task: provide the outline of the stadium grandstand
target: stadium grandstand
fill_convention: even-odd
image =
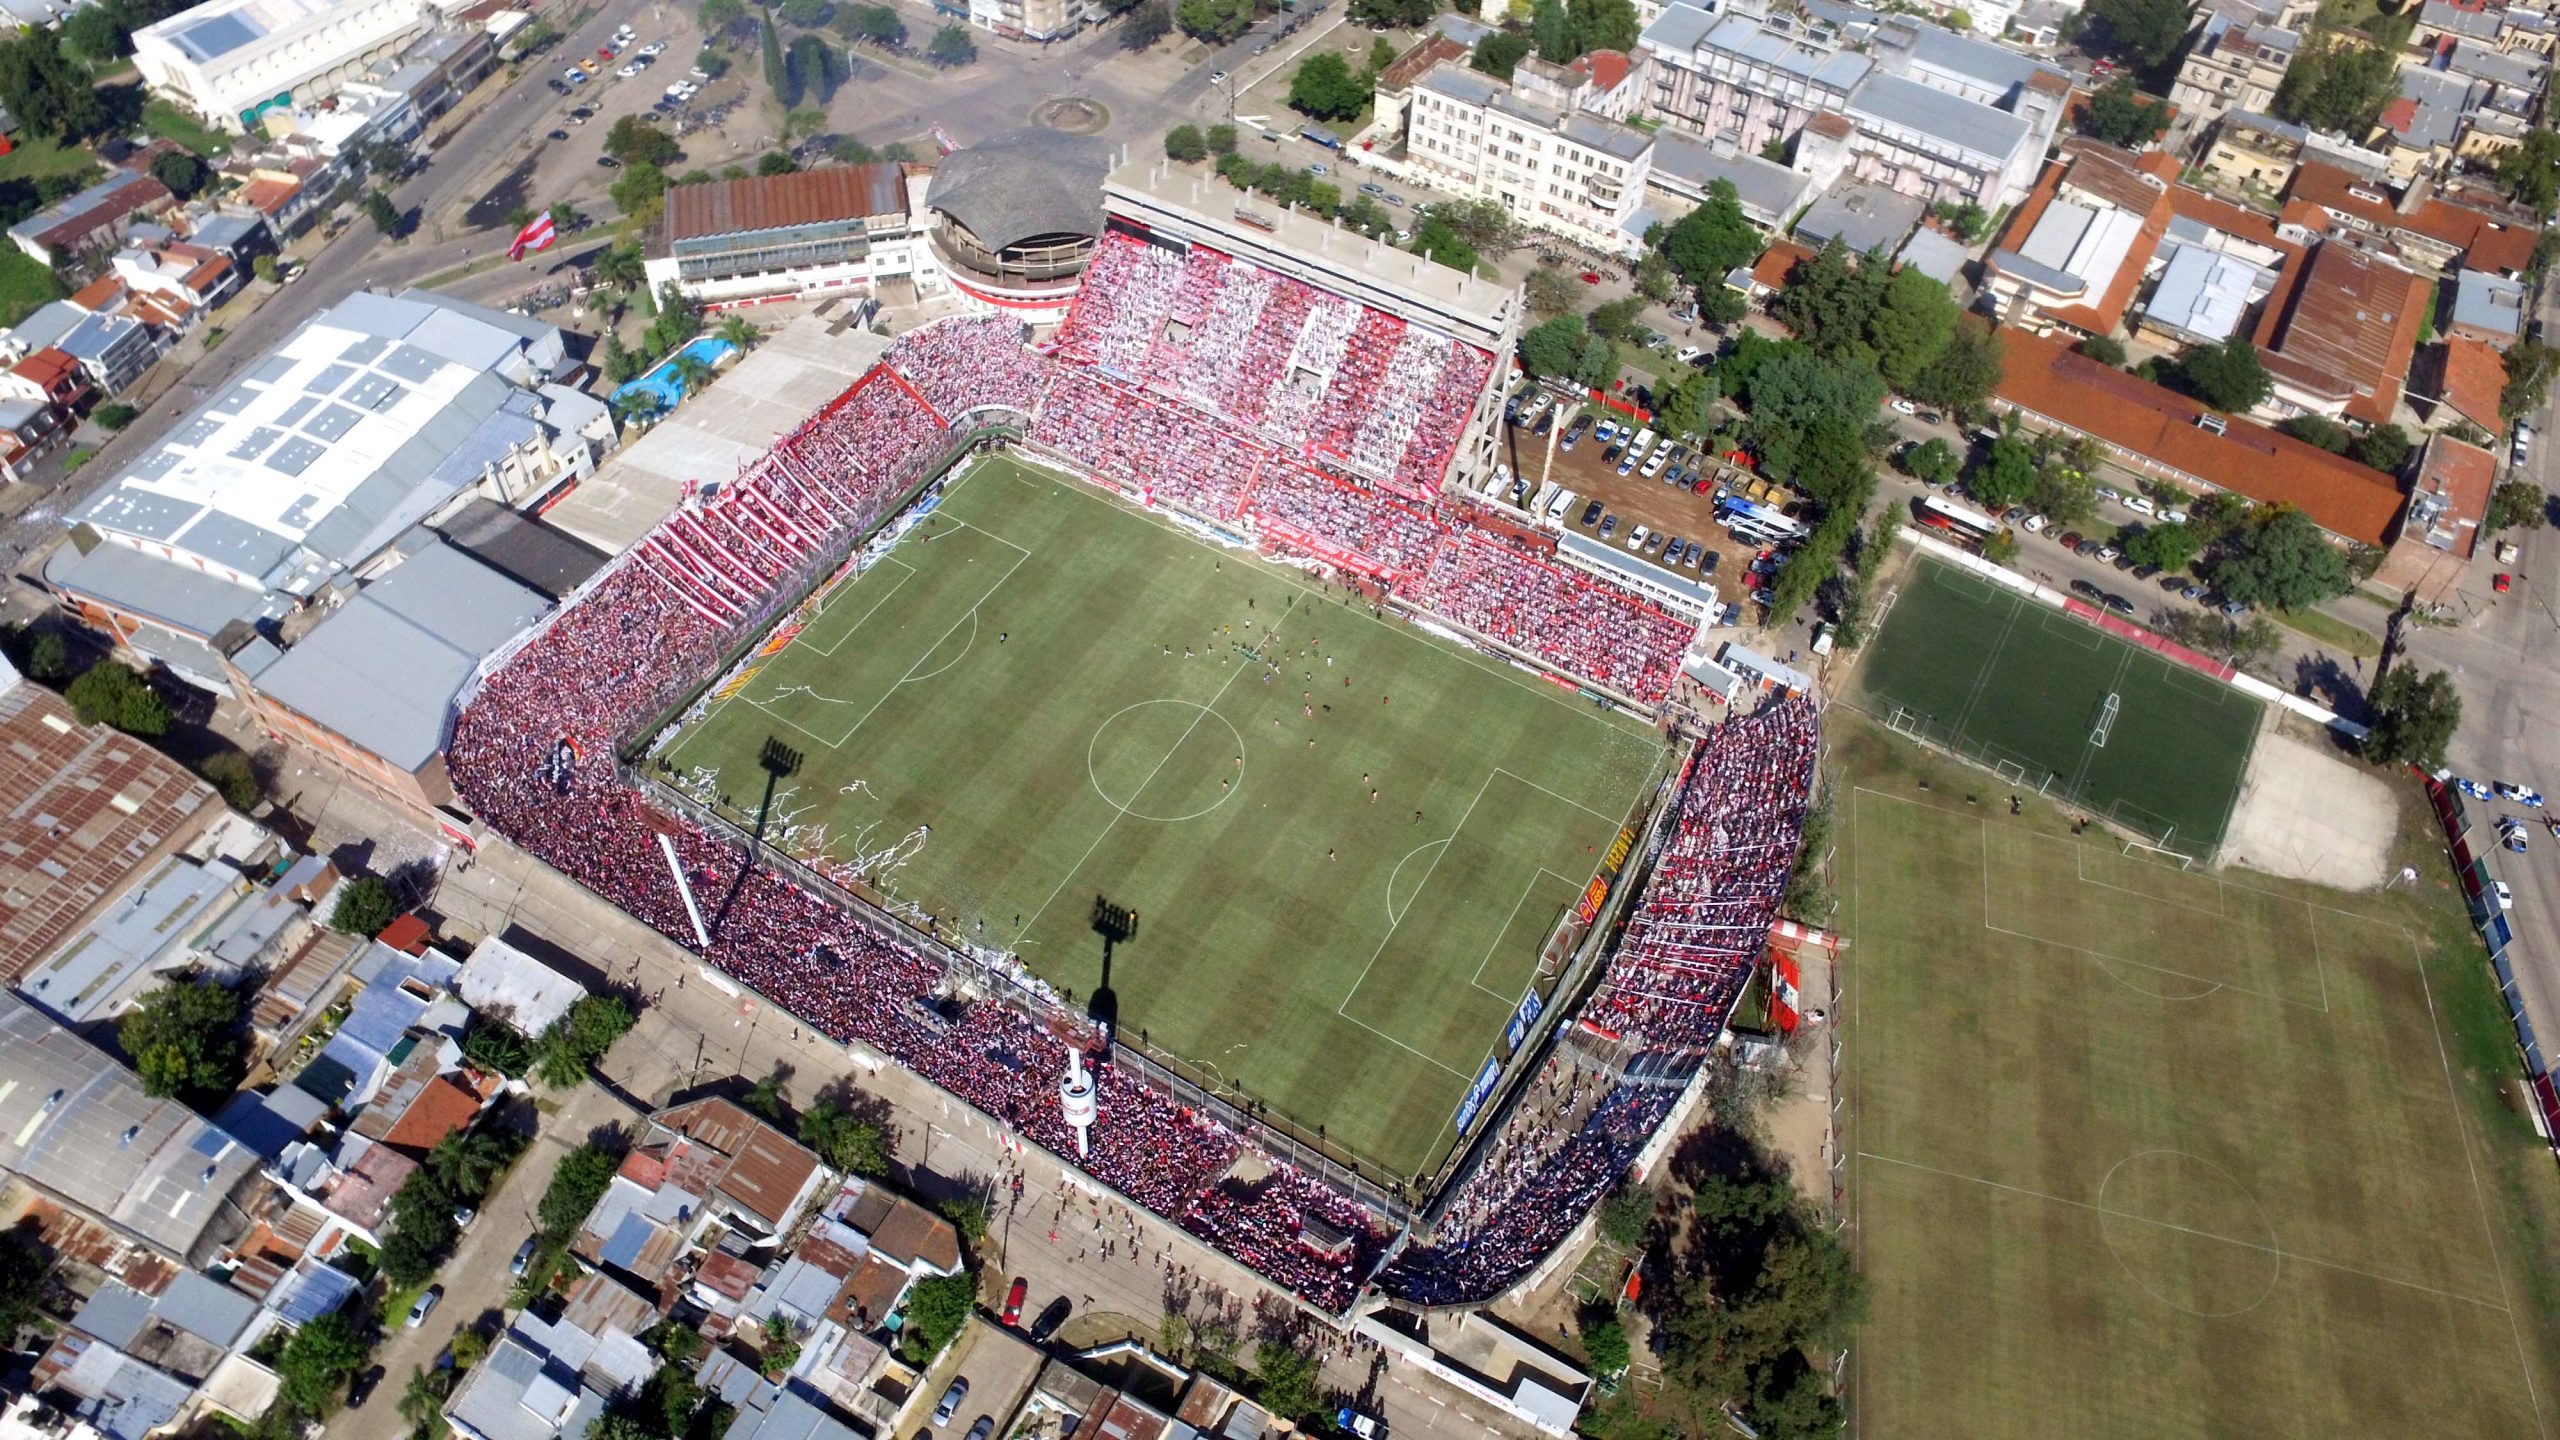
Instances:
[[[1372,267],[1347,232],[1314,241],[1292,216],[1271,230],[1159,173],[1123,169],[1105,190],[1109,221],[1062,328],[1035,348],[1013,318],[952,316],[896,337],[873,367],[727,482],[699,487],[543,623],[487,663],[455,726],[451,773],[483,823],[840,1043],[895,1060],[1055,1156],[1080,1154],[1059,1093],[1071,1050],[1083,1054],[1105,1118],[1073,1165],[1335,1317],[1373,1290],[1423,1306],[1484,1303],[1528,1276],[1691,1098],[1774,920],[1810,792],[1817,717],[1806,699],[1779,700],[1695,734],[1651,809],[1600,924],[1571,1016],[1517,1058],[1502,1094],[1428,1196],[1407,1197],[1302,1163],[1247,1117],[1115,1054],[1084,1013],[805,871],[775,860],[642,773],[650,749],[809,593],[886,555],[957,462],[983,445],[1013,444],[1114,494],[1310,570],[1362,584],[1387,608],[1644,715],[1666,698],[1697,624],[1473,519],[1443,488],[1493,399],[1518,321],[1516,294],[1394,255]],[[1227,1183],[1249,1151],[1266,1183]],[[703,923],[695,895],[722,897],[717,930]]]

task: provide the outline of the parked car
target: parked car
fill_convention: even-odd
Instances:
[[[1001,1323],[1009,1327],[1018,1325],[1022,1308],[1027,1292],[1027,1277],[1016,1277],[1012,1283],[1001,1316]]]
[[[1612,513],[1604,515],[1596,533],[1602,539],[1609,539],[1614,533],[1618,524],[1618,517]]]
[[[621,162],[613,156],[605,155],[597,157],[596,163],[600,168],[615,169],[621,168]]]
[[[2065,549],[2077,551],[2082,543],[2083,538],[2075,531],[2066,531],[2057,538],[2059,542]]]
[[[1588,528],[1596,524],[1605,510],[1604,502],[1594,499],[1587,504],[1582,514],[1580,523],[1582,527]]]
[[[1642,553],[1653,534],[1644,524],[1638,524],[1631,533],[1626,545],[1629,550]]]
[[[1376,182],[1362,182],[1358,188],[1361,193],[1379,197],[1385,193],[1384,187]]]
[[[2121,501],[2122,497],[2120,493],[2111,487],[2101,485],[2095,487],[2093,492],[2097,499],[2103,502],[2112,502]]]
[[[990,1414],[982,1414],[972,1425],[967,1433],[966,1440],[989,1440],[994,1426],[994,1417]]]
[[[2124,497],[2121,503],[2126,510],[2146,516],[2155,515],[2155,505],[2149,498],[2137,494]]]
[[[526,1272],[539,1246],[539,1236],[528,1235],[521,1244],[510,1261],[509,1272],[512,1277],[521,1278]]]
[[[2513,893],[2508,883],[2501,880],[2492,880],[2489,888],[2498,910],[2502,912],[2511,911],[2513,907]]]
[[[1362,1440],[1384,1440],[1387,1430],[1383,1420],[1349,1407],[1342,1407],[1337,1410],[1336,1419],[1337,1426]]]
[[[1890,402],[1892,411],[1905,416],[1917,417],[1918,407],[1912,402],[1905,399],[1895,398]]]
[[[2106,609],[2129,617],[2135,613],[2135,608],[2129,599],[2119,594],[2110,592],[2104,595],[2101,602]]]
[[[548,138],[554,141],[567,141],[570,137],[565,130],[555,128],[548,132]]]
[[[969,1382],[965,1376],[953,1380],[933,1412],[935,1424],[948,1423],[969,1394]]]
[[[408,1311],[404,1323],[404,1328],[415,1329],[420,1327],[439,1302],[444,1292],[443,1284],[439,1283],[431,1286],[419,1295]]]
[[[2190,516],[2182,509],[2173,507],[2159,510],[2156,517],[2159,522],[2165,524],[2186,524]]]

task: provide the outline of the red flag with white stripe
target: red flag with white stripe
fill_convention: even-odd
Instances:
[[[556,240],[556,228],[551,214],[546,211],[524,226],[509,247],[508,255],[510,260],[520,260],[525,254],[545,250]]]

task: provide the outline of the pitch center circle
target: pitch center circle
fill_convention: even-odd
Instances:
[[[2272,1296],[2281,1274],[2281,1254],[2272,1221],[2254,1193],[2225,1167],[2185,1151],[2153,1148],[2119,1160],[2102,1181],[2097,1201],[2102,1237],[2117,1261],[2147,1294],[2171,1308],[2202,1318],[2229,1317],[2252,1311]]]
[[[1099,796],[1130,818],[1170,823],[1197,818],[1227,802],[1242,786],[1244,745],[1233,724],[1203,704],[1163,698],[1129,705],[1102,721],[1088,748],[1089,777]]]

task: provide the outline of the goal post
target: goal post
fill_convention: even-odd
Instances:
[[[2091,732],[2090,743],[2093,748],[2103,749],[2107,744],[2120,710],[2120,694],[2111,691],[2104,699]]]

